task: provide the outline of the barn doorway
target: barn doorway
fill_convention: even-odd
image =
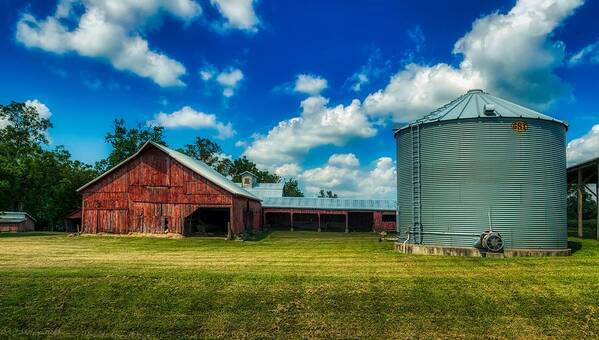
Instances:
[[[374,220],[372,212],[348,212],[348,226],[350,231],[369,232],[373,231]]]
[[[228,229],[228,225],[230,221],[230,208],[198,208],[193,213],[186,217],[184,222],[185,224],[186,235],[217,235],[219,236],[227,234]]]
[[[322,231],[329,231],[344,232],[346,225],[346,219],[345,215],[337,214],[321,214],[321,227]]]
[[[291,227],[291,213],[267,212],[265,215],[265,225],[268,229],[275,230],[289,230]]]
[[[298,214],[293,214],[293,225],[294,229],[303,230],[313,230],[315,231],[319,229],[319,223],[318,214]]]

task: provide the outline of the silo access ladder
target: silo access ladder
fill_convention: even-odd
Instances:
[[[421,206],[421,163],[420,124],[411,125],[412,151],[412,201],[413,207],[412,216],[413,222],[412,227],[412,231],[414,239],[414,243],[422,243]]]

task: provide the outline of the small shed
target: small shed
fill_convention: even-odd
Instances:
[[[65,231],[68,232],[80,232],[81,228],[82,218],[82,213],[81,209],[77,209],[65,217],[64,221]]]
[[[26,212],[0,212],[0,232],[18,232],[35,231],[35,224],[36,220]]]

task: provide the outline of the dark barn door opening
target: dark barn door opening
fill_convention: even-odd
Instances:
[[[312,230],[316,231],[319,227],[319,222],[317,214],[293,214],[293,225],[294,229],[303,230]]]
[[[223,235],[227,233],[228,225],[230,221],[230,208],[198,208],[193,213],[186,217],[184,222],[185,224],[186,235]]]
[[[371,232],[373,229],[374,220],[372,212],[350,212],[348,215],[348,226],[350,231],[367,232]]]
[[[331,231],[344,232],[346,224],[346,219],[345,215],[335,214],[321,214],[321,225],[322,231]]]
[[[273,230],[289,230],[291,227],[291,213],[266,212],[265,215],[265,224],[266,228]]]

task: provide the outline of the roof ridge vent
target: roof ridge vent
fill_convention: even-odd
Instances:
[[[485,92],[481,89],[471,89],[467,91],[468,94],[475,93],[483,93]]]
[[[486,103],[485,105],[484,103],[484,111],[485,115],[495,115],[495,105],[490,103]]]

